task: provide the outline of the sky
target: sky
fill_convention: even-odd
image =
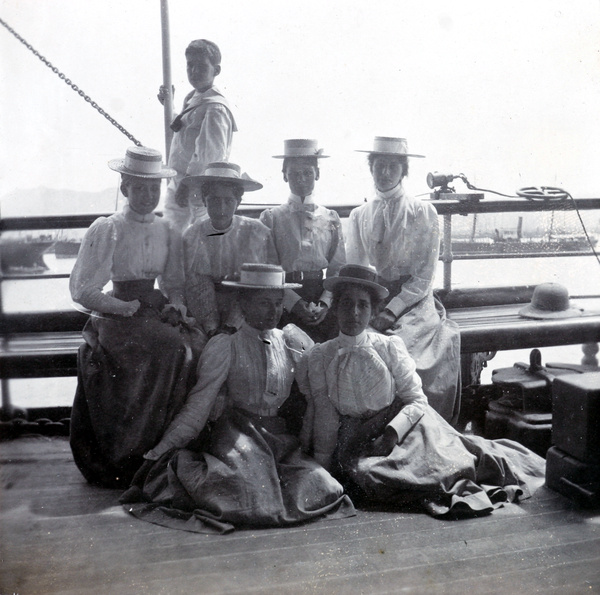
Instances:
[[[260,202],[282,202],[288,194],[275,155],[282,152],[284,138],[316,138],[330,159],[323,160],[317,191],[321,203],[358,203],[373,192],[364,154],[355,150],[371,148],[374,135],[407,137],[410,151],[426,155],[426,159],[412,159],[407,188],[415,194],[429,192],[424,179],[429,171],[464,173],[472,184],[510,194],[524,186],[560,186],[577,196],[599,196],[600,132],[600,2],[596,0],[507,0],[503,2],[411,0],[305,0],[301,3],[272,0],[202,2],[197,0],[172,0],[169,4],[172,73],[177,110],[190,87],[185,74],[184,50],[191,39],[206,38],[217,42],[223,54],[222,71],[215,82],[232,103],[239,129],[234,138],[231,159],[266,186],[251,199]],[[162,79],[160,0],[0,0],[0,17],[140,141],[164,152],[163,110],[155,96]],[[118,175],[107,168],[107,160],[123,156],[131,142],[86,103],[5,29],[0,26],[0,139],[0,199],[18,189],[47,188],[98,191],[118,185]]]

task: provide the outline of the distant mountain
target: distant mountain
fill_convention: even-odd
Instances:
[[[106,213],[115,211],[117,196],[117,188],[115,187],[96,192],[91,192],[68,190],[61,190],[41,187],[33,189],[19,189],[0,198],[0,217],[61,215],[66,214]],[[123,202],[123,198],[119,193],[119,200]]]

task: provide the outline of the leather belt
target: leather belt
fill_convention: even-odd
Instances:
[[[319,281],[323,279],[323,270],[318,270],[316,271],[293,271],[286,273],[285,280],[289,283],[300,283],[307,280],[317,280]]]

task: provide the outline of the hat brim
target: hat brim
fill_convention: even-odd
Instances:
[[[425,155],[393,152],[376,151],[368,150],[355,150],[355,152],[360,152],[367,153],[375,155],[380,155],[393,156],[406,157],[425,158]]]
[[[177,174],[176,170],[162,166],[160,172],[153,174],[146,174],[131,170],[125,167],[125,159],[122,158],[110,160],[108,163],[109,168],[120,173],[142,178],[156,179],[171,178],[176,176]]]
[[[234,281],[224,280],[220,284],[230,287],[238,288],[255,289],[281,290],[286,289],[297,289],[302,287],[302,285],[297,283],[284,283],[284,284],[275,286],[271,285],[260,285],[246,284]]]
[[[181,183],[189,187],[192,182],[196,182],[200,183],[207,182],[219,182],[237,185],[242,187],[245,192],[254,191],[264,188],[262,184],[250,178],[237,178],[217,176],[208,176],[200,175],[198,176],[186,176]]]
[[[389,293],[388,289],[374,282],[352,277],[345,277],[335,276],[337,277],[326,278],[323,282],[323,288],[330,291],[339,284],[354,285],[358,285],[368,287],[376,291],[378,299],[384,299],[388,297]]]
[[[583,315],[583,309],[575,306],[571,306],[567,310],[555,311],[541,310],[530,305],[529,305],[519,310],[519,315],[525,318],[542,320],[547,319],[561,319],[575,317],[579,317]]]
[[[280,159],[286,159],[307,158],[314,158],[318,159],[327,158],[331,157],[329,155],[317,154],[308,154],[306,155],[278,155],[272,156],[273,158]]]

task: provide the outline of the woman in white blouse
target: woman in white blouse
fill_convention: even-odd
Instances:
[[[440,236],[437,212],[433,206],[406,194],[402,182],[408,171],[408,157],[423,157],[408,153],[406,140],[401,138],[375,137],[373,149],[369,151],[369,164],[375,187],[376,197],[350,212],[346,238],[347,263],[375,266],[379,282],[391,292],[383,310],[372,321],[373,328],[385,334],[394,334],[402,338],[411,357],[415,360],[429,404],[450,423],[457,422],[460,405],[460,333],[457,325],[447,318],[444,306],[433,296],[433,283],[439,256]]]
[[[341,269],[339,276],[325,280],[325,288],[333,290],[332,309],[337,316],[340,332],[337,338],[314,346],[306,356],[305,375],[298,378],[301,388],[310,399],[301,438],[304,448],[339,480],[356,500],[392,504],[416,502],[432,515],[480,513],[488,512],[505,502],[527,497],[544,483],[544,459],[511,440],[487,440],[478,436],[464,436],[454,429],[428,405],[416,368],[401,339],[394,335],[386,336],[368,329],[368,325],[377,315],[380,306],[388,296],[388,290],[377,283],[375,271],[358,265],[347,265]]]
[[[134,487],[122,497],[128,511],[141,518],[170,527],[201,532],[227,532],[238,526],[282,526],[327,516],[346,516],[354,514],[352,505],[338,482],[318,464],[301,453],[298,439],[287,432],[285,420],[277,414],[289,396],[296,369],[303,352],[312,342],[308,336],[292,324],[281,330],[275,328],[282,313],[284,289],[296,288],[297,284],[284,284],[284,270],[277,265],[259,264],[243,264],[239,282],[223,281],[240,291],[240,304],[245,321],[235,334],[217,333],[206,345],[198,365],[198,382],[191,392],[185,405],[169,426],[160,442],[144,456],[148,460],[134,481]]]
[[[160,152],[144,147],[133,147],[127,150],[126,158],[109,161],[110,168],[121,173],[121,192],[128,200],[123,210],[108,217],[100,217],[90,226],[84,238],[70,278],[70,290],[73,301],[92,311],[83,333],[85,344],[79,349],[79,379],[71,417],[71,445],[76,463],[88,481],[108,486],[127,486],[148,448],[156,442],[181,406],[194,379],[195,360],[206,338],[190,329],[183,304],[183,271],[181,259],[181,240],[165,220],[153,213],[160,199],[161,179],[174,176],[174,170],[163,167]],[[112,291],[104,290],[112,280]],[[154,288],[158,279],[160,289]]]
[[[316,341],[328,340],[337,334],[334,317],[327,315],[330,302],[330,294],[323,290],[324,271],[327,277],[335,276],[346,261],[343,233],[339,216],[336,212],[317,203],[315,199],[315,186],[320,177],[319,160],[327,157],[314,139],[286,139],[284,143],[284,154],[273,157],[283,160],[282,172],[284,181],[288,183],[290,192],[286,202],[276,207],[266,209],[261,213],[260,220],[271,229],[280,264],[286,272],[286,280],[302,284],[298,291],[287,291],[284,301],[284,312],[281,325],[290,322],[298,325]]]

